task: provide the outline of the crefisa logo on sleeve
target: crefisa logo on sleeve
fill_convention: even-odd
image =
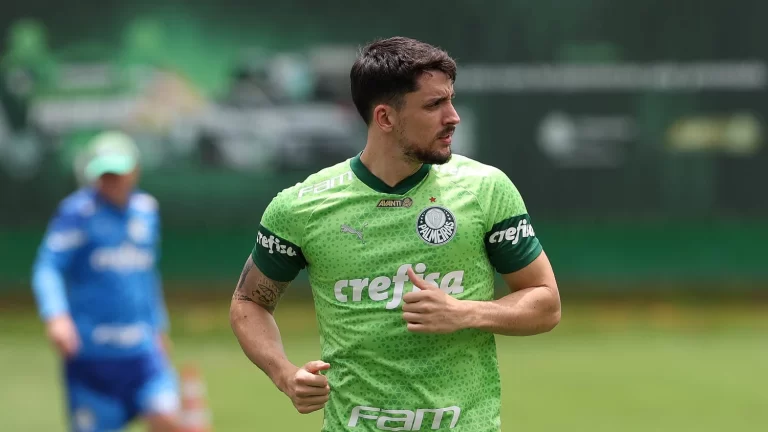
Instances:
[[[292,257],[297,255],[297,253],[291,246],[281,243],[280,239],[272,235],[267,236],[263,234],[259,231],[257,234],[257,244],[258,244],[267,249],[270,254],[278,253]]]

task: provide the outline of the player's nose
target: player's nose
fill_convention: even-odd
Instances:
[[[444,124],[449,125],[458,125],[460,122],[460,117],[453,104],[447,104],[447,108],[444,119]]]

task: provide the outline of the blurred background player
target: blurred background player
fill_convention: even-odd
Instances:
[[[152,196],[137,189],[139,152],[131,138],[119,132],[106,132],[97,136],[89,145],[83,176],[88,183],[62,201],[50,223],[34,264],[32,284],[40,316],[46,324],[47,336],[63,360],[71,431],[80,432],[120,430],[136,417],[143,417],[152,432],[175,431],[179,406],[176,377],[168,358],[168,317],[156,266],[159,250],[159,223],[158,204]]]

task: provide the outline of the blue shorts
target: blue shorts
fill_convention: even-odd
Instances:
[[[66,363],[65,369],[70,425],[72,432],[99,432],[120,430],[138,416],[159,413],[175,413],[179,408],[179,401],[177,379],[175,372],[164,356],[159,353],[121,359],[75,359]]]

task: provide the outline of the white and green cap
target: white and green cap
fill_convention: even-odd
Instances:
[[[90,182],[94,181],[103,175],[109,173],[121,175],[128,174],[137,166],[139,158],[139,151],[132,138],[123,133],[114,131],[108,131],[100,134],[93,139],[89,146],[88,152],[89,160],[85,167],[85,178]]]

